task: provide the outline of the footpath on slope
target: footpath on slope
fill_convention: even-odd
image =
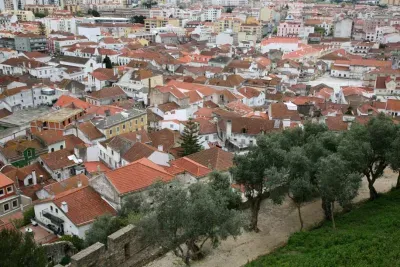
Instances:
[[[262,255],[264,255],[285,244],[290,236],[292,234],[300,229],[297,211],[294,205],[290,201],[286,201],[281,205],[275,205],[268,199],[262,202],[258,221],[261,232],[257,233],[249,232],[245,232],[235,239],[231,238],[221,242],[220,246],[216,250],[206,246],[206,257],[202,260],[198,262],[193,262],[191,266],[200,267],[240,267]],[[306,229],[310,228],[320,223],[324,219],[320,199],[306,204],[302,208],[302,214]],[[396,185],[397,178],[397,174],[387,169],[382,177],[375,182],[375,187],[379,193],[383,193],[388,191]],[[149,264],[145,267],[172,267],[183,266],[182,261],[170,252],[164,256]],[[369,198],[369,192],[366,179],[364,178],[359,193],[354,202],[359,202]]]

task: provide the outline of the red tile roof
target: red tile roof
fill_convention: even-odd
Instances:
[[[57,101],[54,105],[54,107],[61,107],[59,108],[75,106],[77,108],[84,109],[84,110],[90,107],[91,105],[88,103],[77,98],[75,98],[71,96],[66,95],[62,95]]]
[[[152,162],[146,158],[143,158],[128,165],[112,171],[106,173],[107,177],[119,193],[123,195],[132,192],[143,190],[147,188],[156,182],[160,180],[164,182],[170,182],[174,177],[160,166]]]
[[[56,130],[47,130],[45,131],[37,132],[33,134],[35,137],[43,141],[46,145],[51,145],[60,142],[64,141],[64,137],[59,135]]]
[[[390,99],[387,100],[386,110],[395,111],[400,111],[400,100]]]
[[[2,173],[0,173],[0,188],[10,185],[14,184],[14,182],[4,174]]]
[[[198,152],[197,153],[186,156],[188,158],[202,165],[212,169],[215,170],[222,171],[226,171],[231,167],[233,166],[233,157],[234,157],[233,153],[232,153],[225,151],[218,147],[214,147],[209,149]]]
[[[90,140],[94,140],[103,138],[104,136],[104,134],[99,131],[93,124],[91,121],[87,121],[78,125],[78,129]]]
[[[205,176],[211,172],[211,169],[210,169],[195,161],[187,157],[184,157],[180,158],[170,162],[172,166],[174,166],[183,169],[188,172],[192,175],[197,178],[200,178]]]
[[[326,124],[329,130],[334,131],[345,131],[348,129],[348,125],[347,123],[343,121],[343,116],[339,116],[331,117],[333,116],[328,116],[325,121]]]
[[[102,99],[121,96],[126,96],[126,93],[118,86],[112,86],[114,87],[109,87],[103,88],[97,91],[92,92],[88,97],[96,99]]]
[[[117,80],[117,75],[114,74],[114,70],[112,69],[103,68],[99,68],[95,70],[90,74],[98,80],[103,81],[113,80]]]
[[[210,119],[206,118],[198,118],[193,120],[199,124],[199,133],[200,135],[207,134],[212,134],[217,133],[217,123],[214,121]]]
[[[68,156],[73,155],[70,151],[66,149],[62,149],[48,154],[41,155],[40,157],[45,164],[52,170],[57,170],[63,168],[70,167],[76,165],[74,161],[69,159]]]
[[[122,158],[129,162],[133,162],[139,160],[143,158],[147,158],[153,154],[154,152],[158,151],[156,148],[146,144],[140,142],[136,142],[134,145],[123,154]]]
[[[103,163],[104,162],[98,161],[94,161],[92,162],[84,162],[84,164],[85,168],[88,173],[96,173],[100,171],[101,172],[107,172],[112,170]]]
[[[46,191],[50,194],[55,195],[57,195],[61,193],[72,189],[79,188],[78,182],[80,182],[82,187],[83,186],[87,186],[89,183],[89,179],[86,175],[82,174],[77,175],[64,180],[60,182],[56,182],[48,185],[43,188]]]
[[[74,224],[79,226],[87,224],[92,222],[98,217],[102,215],[107,214],[116,215],[116,211],[105,201],[101,197],[96,191],[89,186],[85,186],[77,189],[72,189],[55,196],[53,200],[54,204],[58,206],[61,211],[62,202],[66,202],[68,206],[68,211],[66,215]]]

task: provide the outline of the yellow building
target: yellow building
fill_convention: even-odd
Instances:
[[[145,21],[145,29],[146,31],[150,31],[152,29],[160,27],[164,27],[167,25],[171,25],[177,27],[179,27],[180,26],[179,19],[173,18],[164,18],[158,17],[160,18],[147,18],[143,21]]]
[[[32,11],[34,13],[38,13],[46,15],[48,15],[52,14],[60,8],[54,5],[25,5],[24,8],[24,10],[28,11]]]
[[[113,115],[107,116],[101,120],[97,122],[95,126],[105,135],[107,139],[124,133],[133,132],[138,130],[143,129],[147,130],[147,112],[143,110],[134,109],[126,111]]]
[[[271,21],[273,17],[274,9],[274,7],[272,6],[265,6],[260,9],[260,21],[267,22]]]
[[[234,33],[238,33],[240,29],[240,26],[242,22],[243,21],[238,18],[224,18],[215,22],[215,31],[216,33],[223,32],[229,29],[231,29]]]
[[[257,22],[251,22],[247,21],[246,23],[242,23],[240,26],[240,32],[242,32],[249,36],[255,36],[256,40],[261,40],[262,34],[262,29],[261,25]]]
[[[34,21],[35,19],[35,17],[32,11],[18,10],[9,10],[5,12],[5,13],[18,16],[17,17],[18,21]]]

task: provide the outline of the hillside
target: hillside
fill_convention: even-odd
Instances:
[[[333,230],[330,222],[325,222],[321,227],[308,232],[296,233],[291,236],[287,245],[246,265],[246,267],[275,266],[387,266],[393,266],[399,262],[400,256],[400,190],[390,192],[373,202],[367,202],[350,212],[337,217],[337,229]]]

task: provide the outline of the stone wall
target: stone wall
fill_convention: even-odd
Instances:
[[[72,256],[77,251],[71,242],[65,241],[58,241],[60,242],[56,242],[47,244],[43,244],[42,246],[44,249],[48,260],[55,264],[59,263],[62,259],[63,257],[68,256]]]
[[[137,234],[133,225],[129,225],[108,236],[107,245],[98,242],[74,255],[71,258],[71,267],[99,267],[97,266],[106,267],[133,267],[131,266],[139,267],[148,263],[162,255],[165,251],[159,248],[145,244],[142,242]]]

